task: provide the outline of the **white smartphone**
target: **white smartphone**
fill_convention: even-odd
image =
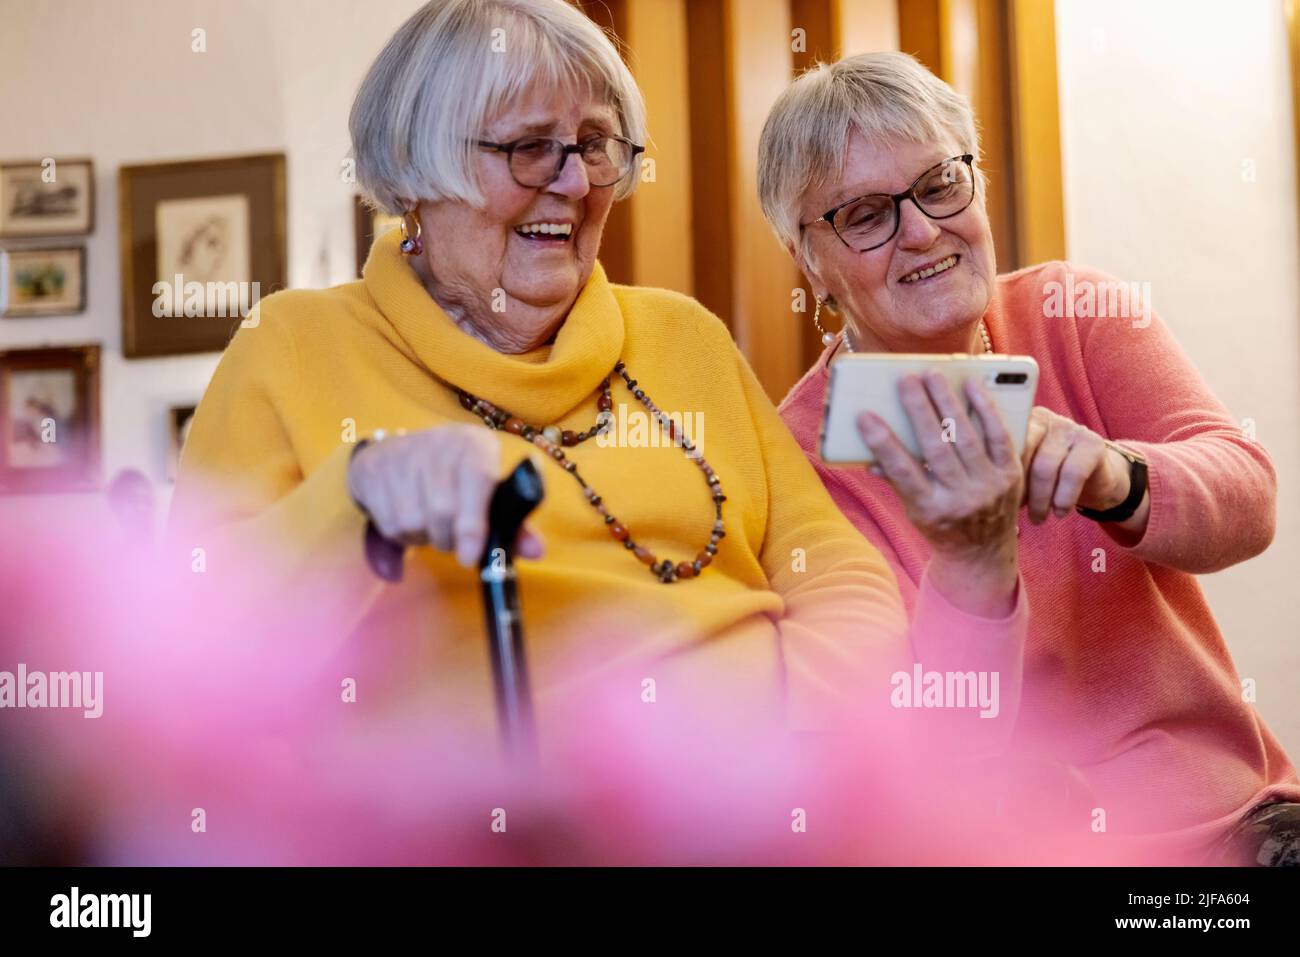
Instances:
[[[893,354],[860,353],[840,355],[831,362],[819,446],[820,458],[829,465],[872,464],[873,457],[857,429],[856,418],[862,411],[870,411],[881,417],[917,460],[924,457],[898,393],[898,381],[906,374],[921,374],[933,368],[944,374],[969,415],[973,415],[963,389],[964,379],[977,375],[989,390],[1015,443],[1017,456],[1023,450],[1030,414],[1034,405],[1039,369],[1034,359],[1028,356]]]

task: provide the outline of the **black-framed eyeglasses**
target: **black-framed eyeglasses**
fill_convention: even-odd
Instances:
[[[529,188],[544,188],[559,179],[569,155],[578,154],[584,163],[590,185],[598,187],[612,187],[632,172],[638,156],[645,148],[619,136],[603,135],[590,138],[574,144],[567,144],[557,138],[530,136],[505,143],[477,140],[478,147],[506,154],[511,175],[519,185]]]
[[[858,252],[866,252],[888,243],[897,232],[901,218],[901,203],[909,199],[929,218],[939,220],[957,215],[970,205],[974,197],[973,154],[963,154],[945,160],[926,170],[904,191],[897,194],[871,194],[854,198],[833,208],[811,222],[799,224],[801,230],[821,222],[827,222],[846,246]]]

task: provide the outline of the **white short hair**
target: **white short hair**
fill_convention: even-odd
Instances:
[[[510,101],[539,89],[579,93],[589,91],[608,102],[617,115],[622,136],[643,145],[646,112],[640,90],[610,39],[594,22],[564,0],[430,0],[398,29],[370,68],[353,103],[349,123],[357,181],[369,201],[389,214],[397,214],[424,200],[457,199],[479,207],[485,201],[473,162],[474,140],[482,137],[484,128]],[[616,198],[622,199],[634,190],[638,177],[631,174],[616,186]]]
[[[805,192],[823,185],[840,172],[853,131],[871,141],[937,143],[950,138],[963,150],[980,159],[978,130],[969,101],[909,55],[896,52],[876,52],[847,57],[831,65],[819,64],[800,75],[779,97],[766,120],[759,142],[758,189],[764,214],[782,242],[795,247],[799,241],[799,211]]]

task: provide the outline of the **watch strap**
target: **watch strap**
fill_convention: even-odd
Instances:
[[[1130,463],[1129,475],[1130,485],[1129,492],[1124,501],[1109,509],[1099,510],[1078,506],[1076,510],[1085,517],[1097,522],[1123,522],[1132,517],[1137,511],[1148,490],[1148,465],[1141,456],[1107,440],[1107,447],[1115,450]]]

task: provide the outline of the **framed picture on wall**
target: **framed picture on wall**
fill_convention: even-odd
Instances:
[[[0,316],[8,318],[79,314],[85,310],[85,249],[81,246],[50,248],[0,250]]]
[[[44,160],[0,163],[0,238],[46,237],[84,235],[94,231],[94,173],[92,160],[48,158]]]
[[[356,275],[360,277],[374,239],[393,228],[398,228],[402,217],[384,213],[368,205],[361,196],[357,195],[354,200],[354,217],[356,264]]]
[[[87,345],[1,351],[0,360],[0,493],[87,491],[98,488],[100,479],[99,345]]]
[[[223,351],[235,329],[263,297],[287,286],[286,186],[284,154],[258,155],[122,167],[119,173],[120,230],[123,315],[123,351],[126,358]]]

